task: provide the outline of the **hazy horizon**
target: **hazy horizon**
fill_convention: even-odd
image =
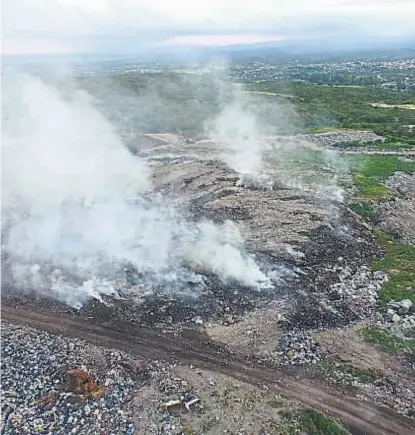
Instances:
[[[295,0],[291,2],[260,0],[255,1],[213,0],[190,4],[182,0],[171,3],[166,0],[118,0],[91,0],[85,3],[78,0],[45,0],[38,2],[27,0],[5,0],[2,5],[2,55],[53,54],[95,54],[124,53],[128,54],[167,49],[176,50],[231,46],[236,44],[285,43],[302,42],[310,40],[323,42],[336,41],[342,44],[354,43],[359,39],[372,38],[415,37],[412,19],[415,14],[415,3],[408,0],[319,0],[312,3],[302,0]]]

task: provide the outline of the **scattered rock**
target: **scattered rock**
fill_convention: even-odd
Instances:
[[[406,314],[412,309],[413,305],[412,301],[408,299],[403,299],[405,300],[397,301],[393,301],[389,303],[388,302],[388,307],[393,310],[394,310],[401,315]]]
[[[399,315],[395,313],[392,316],[392,322],[394,323],[398,323],[400,320],[401,319]]]

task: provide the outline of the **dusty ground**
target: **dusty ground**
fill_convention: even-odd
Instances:
[[[360,333],[363,325],[355,325],[350,327],[331,331],[327,331],[317,332],[313,334],[325,350],[333,355],[341,358],[350,362],[356,367],[367,369],[372,369],[377,370],[385,374],[398,373],[403,373],[403,368],[398,359],[372,346],[364,341]]]
[[[154,426],[154,422],[160,419],[160,408],[171,398],[179,398],[182,391],[189,391],[201,400],[188,411],[183,405],[170,407],[168,414],[162,416],[175,428],[171,431],[175,433],[194,434],[214,434],[223,433],[246,434],[274,433],[288,434],[289,424],[281,417],[281,412],[287,409],[291,410],[296,404],[268,391],[265,387],[260,388],[211,371],[197,369],[195,366],[171,365],[154,371],[150,383],[139,390],[130,405],[131,412],[137,416],[135,423],[139,433],[145,434],[150,433]],[[166,384],[171,387],[175,385],[177,389],[169,394]]]
[[[209,337],[215,341],[222,343],[240,351],[253,354],[265,352],[266,353],[274,351],[277,343],[283,333],[280,323],[283,317],[284,310],[281,301],[273,301],[265,308],[254,311],[248,314],[242,319],[236,322],[231,318],[224,324],[213,323],[206,325],[206,332]]]

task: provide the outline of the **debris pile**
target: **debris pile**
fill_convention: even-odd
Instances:
[[[362,318],[368,317],[375,312],[376,304],[382,284],[388,280],[387,274],[381,271],[372,272],[368,266],[360,266],[354,273],[348,265],[337,269],[339,281],[331,285],[328,292],[331,298],[341,300],[346,301],[352,310]]]
[[[415,208],[415,175],[405,174],[407,173],[397,172],[387,180],[386,185],[393,193],[393,196],[382,201],[375,205],[379,218],[379,228],[392,235],[403,243],[410,244],[415,244],[415,221],[413,218],[413,211]]]
[[[166,411],[170,411],[172,409],[183,406],[189,412],[191,411],[191,407],[196,404],[200,402],[200,398],[195,395],[191,393],[186,393],[177,399],[169,400],[169,401],[162,404],[162,409]]]
[[[396,172],[393,176],[389,177],[385,184],[388,188],[399,194],[406,196],[415,196],[415,176],[404,172]]]
[[[280,363],[294,365],[313,364],[321,360],[322,354],[319,343],[315,341],[309,333],[302,331],[290,331],[282,336],[277,346],[276,355]]]
[[[415,401],[415,393],[414,389],[407,385],[405,385],[391,377],[385,377],[374,381],[372,384],[363,384],[359,385],[364,394],[373,399],[377,403],[382,406],[392,407],[400,413],[409,417],[414,417]]]
[[[400,301],[392,301],[388,303],[387,310],[383,317],[385,321],[385,326],[395,334],[399,336],[403,335],[404,336],[409,332],[415,328],[415,306],[410,299],[405,299]]]
[[[175,364],[169,364],[163,361],[153,360],[147,367],[148,378],[144,386],[139,389],[130,403],[129,408],[133,414],[136,426],[140,433],[155,435],[178,435],[184,433],[183,420],[185,416],[189,416],[194,413],[204,412],[200,397],[193,390],[188,381],[174,374]]]
[[[123,364],[129,357],[117,351],[108,350],[90,345],[86,346],[82,340],[65,338],[34,330],[30,328],[2,323],[1,394],[2,425],[1,434],[16,434],[49,433],[66,435],[73,433],[114,433],[133,434],[134,428],[129,413],[123,410],[124,404],[129,400],[140,377],[124,367]]]
[[[384,142],[385,138],[374,133],[367,131],[345,132],[339,131],[337,132],[320,133],[312,134],[299,134],[293,137],[296,139],[304,140],[308,142],[315,143],[321,146],[330,147],[351,142],[374,143],[378,141]]]
[[[99,386],[94,378],[90,374],[83,370],[75,369],[71,369],[67,373],[70,377],[70,382],[75,393],[84,395],[89,396],[96,400],[101,399],[104,395],[106,390],[105,386]]]

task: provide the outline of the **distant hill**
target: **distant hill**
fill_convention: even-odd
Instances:
[[[321,59],[334,58],[344,59],[348,57],[365,57],[365,56],[382,58],[415,56],[415,36],[401,37],[372,36],[360,38],[358,37],[322,41],[321,39],[285,41],[251,44],[239,44],[220,47],[215,47],[203,48],[201,51],[206,55],[219,55],[228,56],[235,60],[249,60],[284,59],[288,57]]]

